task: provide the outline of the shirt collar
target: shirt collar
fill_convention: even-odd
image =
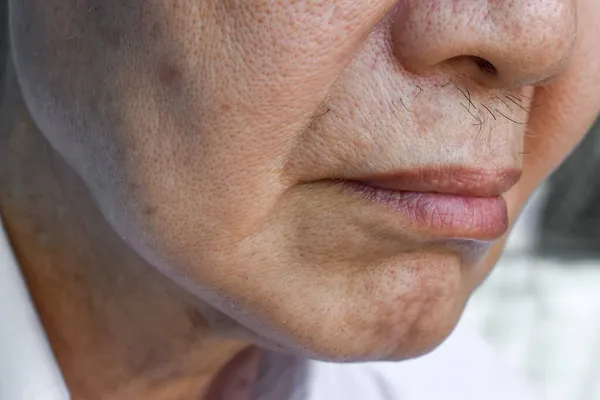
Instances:
[[[0,399],[21,400],[68,400],[70,397],[64,380],[44,329],[35,309],[33,302],[4,228],[0,218]]]

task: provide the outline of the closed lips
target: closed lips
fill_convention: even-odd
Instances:
[[[509,227],[507,205],[502,195],[517,183],[521,175],[521,171],[517,169],[508,169],[497,171],[478,170],[462,168],[446,168],[421,170],[378,175],[360,179],[345,180],[340,183],[349,191],[367,201],[385,207],[409,223],[413,230],[438,238],[455,239],[494,240],[500,238]]]

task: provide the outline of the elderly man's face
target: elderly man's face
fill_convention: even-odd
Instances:
[[[598,30],[598,0],[284,0],[167,0],[18,0],[10,5],[15,58],[26,100],[35,119],[50,142],[82,176],[109,222],[126,241],[153,265],[236,322],[229,332],[250,331],[258,343],[313,357],[334,360],[398,359],[420,354],[438,344],[452,330],[471,292],[487,273],[486,256],[493,241],[504,235],[533,187],[559,162],[586,130],[600,106]]]

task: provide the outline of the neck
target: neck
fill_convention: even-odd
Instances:
[[[220,399],[243,399],[241,392],[232,397],[232,379],[247,381],[256,373],[258,354],[243,343],[221,339],[209,323],[215,318],[210,308],[187,295],[180,288],[157,272],[125,244],[107,224],[93,203],[79,178],[52,149],[35,127],[25,107],[13,71],[8,71],[0,112],[0,211],[37,308],[74,399]]]

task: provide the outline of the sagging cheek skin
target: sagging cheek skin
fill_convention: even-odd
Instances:
[[[527,94],[479,85],[452,64],[426,73],[408,72],[394,46],[410,37],[403,31],[393,31],[392,14],[438,4],[431,12],[449,10],[442,1],[353,1],[309,2],[294,1],[208,2],[202,8],[196,1],[25,1],[11,3],[20,62],[29,100],[44,132],[93,186],[106,213],[122,212],[113,216],[114,225],[138,243],[137,251],[159,268],[190,279],[190,290],[267,339],[266,320],[279,328],[273,341],[324,357],[370,358],[382,354],[401,357],[436,345],[453,326],[472,287],[469,268],[462,268],[461,250],[414,241],[409,233],[373,218],[369,211],[311,185],[309,190],[299,182],[351,174],[365,174],[438,163],[457,163],[494,166],[518,164],[528,107]],[[446,36],[426,31],[436,27],[424,12],[423,19],[413,19],[412,24],[433,47]],[[529,125],[539,134],[562,138],[580,110],[565,118],[562,128]],[[544,138],[540,149],[554,161],[567,150]],[[584,90],[591,79],[574,78],[569,89]],[[411,59],[435,54],[413,45]],[[549,110],[563,113],[569,102],[559,103]],[[238,300],[239,310],[229,307],[229,298]],[[306,338],[309,325],[318,333]],[[589,62],[577,64],[579,70],[589,68]],[[330,110],[315,118],[321,107]],[[572,107],[581,109],[582,104],[575,100]],[[411,259],[419,249],[422,258]],[[503,63],[495,62],[501,75]],[[525,168],[539,169],[533,162]]]

